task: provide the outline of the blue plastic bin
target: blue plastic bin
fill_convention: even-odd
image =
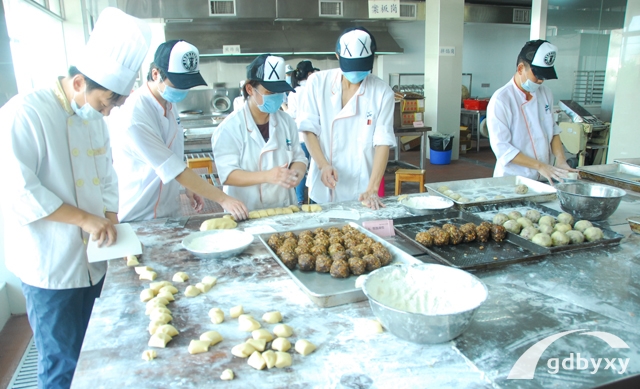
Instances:
[[[444,151],[438,151],[431,149],[430,150],[430,163],[436,165],[445,165],[450,164],[451,160],[452,150]]]

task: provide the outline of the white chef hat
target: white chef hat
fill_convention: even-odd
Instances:
[[[128,96],[130,93],[143,61],[149,49],[151,38],[151,30],[148,24],[113,7],[109,7],[102,11],[96,23],[89,40],[77,64],[78,70],[100,85],[120,95]]]

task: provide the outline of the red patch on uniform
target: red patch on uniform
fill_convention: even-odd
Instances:
[[[371,125],[372,124],[372,120],[370,119],[367,120],[367,125]]]

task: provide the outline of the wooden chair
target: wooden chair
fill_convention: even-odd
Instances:
[[[425,192],[424,182],[424,178],[425,170],[415,169],[400,169],[395,172],[396,177],[395,184],[395,196],[399,195],[401,192],[401,184],[404,182],[415,182],[419,183],[419,189],[420,193]]]

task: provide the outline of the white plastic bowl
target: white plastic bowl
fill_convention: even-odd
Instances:
[[[182,243],[183,247],[196,256],[203,259],[219,259],[232,257],[241,253],[253,242],[254,238],[253,234],[238,230],[210,230],[206,231],[193,232],[183,239]]]

